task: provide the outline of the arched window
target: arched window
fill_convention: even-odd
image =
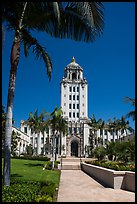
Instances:
[[[76,73],[72,73],[72,80],[75,80],[76,78]]]

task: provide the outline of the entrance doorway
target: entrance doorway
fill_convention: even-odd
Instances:
[[[79,157],[78,156],[78,142],[76,141],[72,141],[71,146],[71,156]]]

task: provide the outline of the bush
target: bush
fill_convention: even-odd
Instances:
[[[52,161],[47,161],[44,167],[46,169],[51,170],[52,168]],[[61,163],[59,161],[55,161],[54,164],[54,168],[58,169],[56,168],[58,168],[58,164]]]
[[[31,156],[23,155],[25,156],[20,157],[22,156],[14,156],[13,158],[17,159],[21,159],[32,160],[45,161],[49,161],[50,159],[49,158],[45,156],[46,157],[40,156]]]
[[[94,156],[99,160],[105,159],[104,158],[106,154],[106,149],[102,146],[100,147],[96,147],[94,151],[93,152]]]
[[[30,202],[34,201],[37,196],[40,189],[40,183],[38,182],[21,181],[14,181],[15,182],[11,183],[11,185],[10,187],[4,186],[2,190],[2,202]]]
[[[15,180],[11,182],[11,186],[9,187],[4,186],[2,190],[2,202],[52,202],[53,200],[56,189],[56,184],[52,182],[39,182],[25,181],[21,181],[13,179]]]
[[[86,163],[99,166],[104,167],[110,169],[121,171],[135,171],[135,164],[133,163],[126,163],[122,162],[118,161],[120,162],[108,161],[86,161]]]

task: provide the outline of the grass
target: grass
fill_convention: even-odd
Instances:
[[[44,161],[31,160],[15,159],[12,158],[11,161],[11,183],[15,180],[19,181],[20,182],[29,181],[33,182],[48,183],[53,183],[55,184],[55,188],[58,188],[60,179],[60,171],[58,170],[43,170],[43,167],[46,162]],[[55,194],[57,197],[56,193],[55,191]]]

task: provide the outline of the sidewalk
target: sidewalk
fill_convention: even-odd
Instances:
[[[132,192],[119,189],[106,188],[86,174],[82,171],[80,170],[61,170],[61,175],[57,202],[135,202],[135,193]]]

